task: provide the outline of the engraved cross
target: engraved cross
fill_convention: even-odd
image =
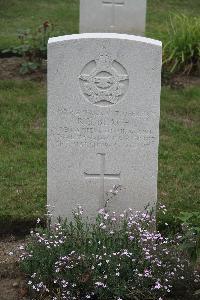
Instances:
[[[116,16],[115,14],[115,10],[117,6],[124,6],[125,4],[125,0],[103,0],[102,3],[103,5],[107,5],[110,6],[111,10],[111,26],[109,27],[114,28],[116,24],[115,23]]]
[[[104,183],[105,179],[120,179],[120,173],[115,174],[105,173],[105,166],[106,162],[105,158],[106,154],[104,153],[98,153],[98,154],[100,157],[100,173],[95,173],[91,174],[84,172],[84,175],[86,179],[100,179],[100,192],[99,203],[99,207],[100,209],[104,207],[105,205],[105,201],[104,197],[105,191]]]

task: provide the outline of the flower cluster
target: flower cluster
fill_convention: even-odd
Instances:
[[[131,209],[120,214],[114,212],[110,214],[104,209],[100,210],[95,223],[89,225],[82,216],[83,210],[79,207],[74,214],[74,221],[69,223],[57,224],[46,230],[41,229],[31,235],[31,242],[23,253],[21,260],[24,271],[29,274],[28,284],[38,299],[38,295],[47,295],[54,300],[69,299],[67,300],[93,299],[108,300],[145,299],[164,300],[166,296],[172,293],[176,282],[200,282],[200,275],[194,271],[180,246],[181,236],[176,236],[172,239],[162,236],[160,232],[156,231],[156,223],[154,215],[147,211],[133,213]],[[164,214],[167,209],[163,207]]]

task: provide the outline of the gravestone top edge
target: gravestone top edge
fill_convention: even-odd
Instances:
[[[73,40],[92,39],[111,39],[126,40],[144,43],[148,44],[162,47],[162,43],[161,41],[148,38],[139,36],[126,34],[112,33],[84,33],[80,34],[76,34],[53,37],[48,40],[48,45],[52,44],[66,41]]]

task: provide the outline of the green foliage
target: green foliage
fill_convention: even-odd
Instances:
[[[190,256],[192,260],[196,263],[200,263],[200,211],[196,211],[192,212],[181,212],[179,217],[176,218],[179,219],[183,225],[183,229],[184,235],[183,234],[184,240],[183,245],[184,249],[186,249]]]
[[[182,14],[170,16],[170,21],[167,27],[169,28],[167,38],[163,50],[163,65],[164,69],[168,70],[172,73],[182,72],[184,74],[200,74],[200,17],[188,17]]]
[[[200,234],[200,211],[195,211],[197,212],[181,212],[179,217],[178,218],[182,223],[188,226],[193,229],[195,233]]]
[[[146,32],[146,36],[149,37],[163,41],[165,41],[166,33],[167,35],[169,23],[168,22],[169,18],[169,14],[174,13],[184,14],[188,16],[199,16],[200,12],[200,1],[198,0],[191,0],[193,1],[187,0],[148,0],[147,3],[147,13]]]
[[[24,62],[26,63],[22,63],[19,71],[21,75],[22,73],[22,75],[25,74],[30,73],[34,71],[40,67],[40,64],[35,62]]]
[[[18,38],[20,42],[20,45],[3,50],[2,53],[13,52],[11,53],[16,54],[22,56],[24,60],[20,68],[20,72],[21,74],[25,74],[35,70],[40,67],[42,63],[42,59],[47,57],[47,45],[49,37],[53,35],[54,31],[54,26],[47,21],[45,21],[40,27],[35,30],[31,31],[30,30],[26,30],[18,34]]]
[[[129,300],[133,299],[140,300],[161,300],[167,295],[172,292],[178,283],[185,284],[186,289],[193,288],[200,281],[200,277],[189,262],[180,246],[180,235],[171,239],[165,238],[155,230],[155,218],[147,211],[134,214],[130,210],[120,215],[114,213],[108,214],[104,209],[100,210],[95,223],[91,224],[82,216],[83,210],[79,207],[71,222],[66,222],[62,225],[58,223],[46,230],[39,228],[35,233],[31,232],[31,240],[21,256],[21,265],[23,270],[29,277],[28,282],[33,299],[48,296],[56,300],[68,299],[72,300],[100,299],[105,300]]]

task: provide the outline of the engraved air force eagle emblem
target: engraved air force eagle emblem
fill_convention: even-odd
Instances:
[[[79,77],[81,89],[86,98],[94,105],[103,106],[107,106],[112,105],[118,103],[122,98],[125,94],[128,88],[129,80],[128,75],[126,70],[120,63],[113,59],[107,54],[101,54],[97,59],[93,60],[86,64],[81,73]]]

